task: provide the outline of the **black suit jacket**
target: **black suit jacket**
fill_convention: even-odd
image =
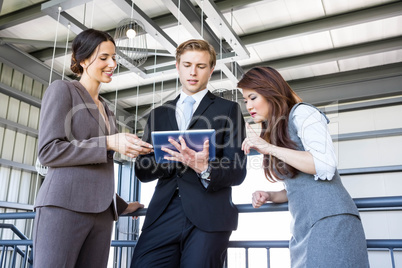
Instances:
[[[241,149],[241,145],[245,137],[245,124],[238,104],[218,97],[208,92],[193,115],[189,125],[189,129],[216,129],[216,160],[210,162],[212,168],[210,185],[206,188],[203,186],[196,172],[180,163],[168,164],[157,164],[153,154],[138,157],[136,161],[136,175],[142,183],[159,179],[154,194],[148,208],[146,217],[143,227],[144,229],[151,225],[163,212],[178,186],[180,192],[183,208],[186,215],[191,222],[200,229],[208,232],[227,231],[236,230],[238,221],[238,212],[232,201],[231,195],[232,191],[231,187],[242,183],[246,175],[246,157]],[[163,106],[158,107],[151,111],[144,134],[143,139],[152,144],[151,131],[178,130],[175,112],[176,104],[179,98],[178,96],[175,100],[166,102]]]

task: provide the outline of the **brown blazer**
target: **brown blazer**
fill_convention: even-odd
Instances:
[[[34,207],[49,206],[56,206],[79,212],[95,213],[104,212],[112,203],[114,210],[115,218],[125,210],[127,203],[116,195],[116,202],[114,202],[115,191],[114,186],[114,174],[113,151],[106,151],[106,136],[118,132],[115,116],[107,107],[106,103],[102,99],[110,124],[110,134],[107,129],[105,123],[87,90],[77,81],[65,81],[59,80],[52,83],[44,94],[40,118],[38,156],[41,164],[49,167],[45,180],[40,189]]]

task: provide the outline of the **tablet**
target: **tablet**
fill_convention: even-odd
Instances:
[[[157,163],[161,163],[176,162],[174,161],[164,159],[165,156],[169,156],[169,154],[161,150],[162,147],[165,147],[175,151],[177,151],[175,147],[169,142],[169,138],[173,138],[175,140],[179,143],[179,137],[182,136],[186,142],[188,147],[195,151],[202,151],[205,140],[209,139],[209,160],[213,160],[215,157],[215,129],[203,129],[201,130],[173,131],[153,131],[151,134],[154,150],[155,158]]]

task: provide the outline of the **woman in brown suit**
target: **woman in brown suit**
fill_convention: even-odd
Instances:
[[[40,190],[35,204],[36,214],[34,230],[34,268],[75,267],[107,267],[113,222],[121,214],[132,212],[143,206],[137,202],[128,204],[115,194],[113,153],[118,152],[131,157],[149,153],[152,149],[151,145],[140,140],[136,135],[127,133],[117,133],[116,118],[99,95],[101,84],[110,82],[116,65],[114,39],[108,34],[91,28],[80,33],[73,41],[72,50],[71,70],[80,77],[80,81],[56,81],[51,84],[43,96],[40,120],[38,157],[42,164],[49,167],[48,173]]]

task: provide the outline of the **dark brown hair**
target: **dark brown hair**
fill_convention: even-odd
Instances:
[[[184,42],[177,47],[176,52],[176,62],[180,64],[180,59],[182,54],[187,51],[192,51],[196,50],[197,51],[205,51],[209,53],[210,55],[210,68],[214,68],[216,64],[216,54],[215,50],[212,45],[210,45],[207,41],[199,39],[191,39],[189,40]]]
[[[300,97],[291,89],[289,85],[277,71],[270,67],[254,67],[245,74],[238,83],[238,88],[253,90],[264,97],[270,105],[272,110],[271,117],[262,123],[262,128],[260,137],[273,145],[293,149],[297,146],[289,137],[288,128],[289,114],[293,106],[297,103],[302,101]],[[282,178],[279,176],[293,177],[297,174],[297,170],[276,157],[268,154],[264,155],[263,164],[265,176],[269,181],[274,182]]]
[[[111,41],[115,45],[114,39],[107,33],[105,32],[93,29],[87,29],[78,34],[75,38],[72,43],[72,53],[70,69],[77,75],[79,76],[83,73],[83,69],[80,63],[84,60],[89,58],[93,54],[95,50],[102,42],[107,41]]]

